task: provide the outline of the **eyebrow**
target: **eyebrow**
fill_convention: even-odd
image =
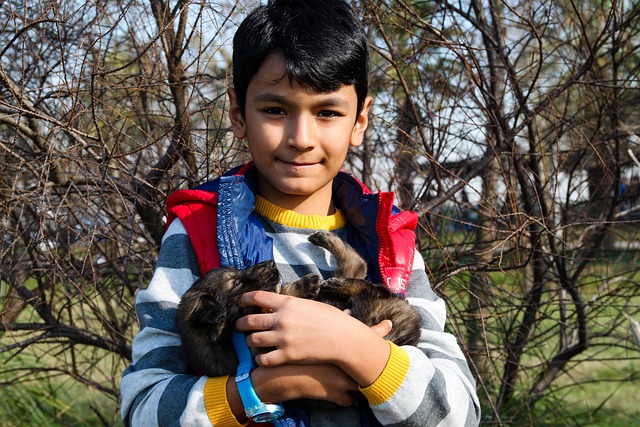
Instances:
[[[321,98],[318,102],[314,103],[313,107],[348,107],[348,102],[341,98],[342,97],[328,95],[327,97]],[[284,96],[273,93],[266,92],[258,95],[254,97],[254,102],[273,102],[285,105],[289,104],[288,98]]]
[[[276,94],[270,93],[264,93],[258,95],[254,97],[254,102],[271,102],[284,103],[285,101],[285,97]]]

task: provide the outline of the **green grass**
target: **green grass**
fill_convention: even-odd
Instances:
[[[610,360],[612,361],[582,362],[575,366],[557,380],[549,391],[532,407],[527,403],[528,393],[519,393],[508,407],[504,408],[501,414],[502,426],[535,427],[640,427],[640,407],[637,403],[640,390],[640,361]],[[484,426],[501,425],[492,418],[490,408],[484,408]]]
[[[631,338],[626,321],[621,313],[633,314],[637,318],[640,301],[637,285],[640,273],[634,263],[618,255],[611,260],[594,263],[584,272],[578,285],[584,301],[588,303],[589,332],[591,347],[572,360],[543,397],[533,408],[527,406],[530,388],[540,371],[540,364],[546,361],[559,350],[560,311],[559,285],[550,280],[545,286],[535,328],[530,335],[531,340],[520,361],[521,369],[514,400],[509,408],[502,408],[503,425],[534,426],[586,426],[619,427],[640,426],[640,348]],[[524,293],[525,271],[517,271],[489,273],[491,294],[482,331],[482,339],[491,349],[485,383],[492,392],[491,400],[495,399],[499,385],[497,381],[503,370],[505,333],[510,325],[518,325],[522,318],[522,311],[518,312],[515,304]],[[456,307],[461,310],[468,295],[463,291],[471,285],[472,276],[464,271],[446,284],[446,291],[457,297]],[[457,324],[465,339],[466,324],[460,321],[466,313],[450,310],[451,322]],[[568,303],[569,324],[573,326],[576,319],[573,304]],[[490,421],[491,411],[485,408],[486,425],[497,425],[496,421]],[[615,318],[623,322],[612,331],[608,331]],[[570,328],[568,339],[573,338]]]
[[[75,365],[75,375],[95,381],[104,387],[117,390],[117,386],[124,364],[117,356],[107,351],[80,345],[73,346],[73,354],[68,351],[71,347],[69,343],[52,341],[33,344],[19,352],[0,353],[0,427],[63,426],[67,427],[110,426],[122,426],[115,397],[88,386],[64,374],[60,370],[74,370],[70,366]],[[0,334],[0,349],[31,337],[27,332],[17,333],[6,332]],[[37,319],[32,307],[28,307],[20,314],[19,322],[27,323]]]
[[[80,384],[71,380],[54,379],[48,380],[43,379],[39,381],[31,381],[19,384],[0,386],[0,426],[5,427],[57,426],[78,427],[99,426],[104,425],[117,426],[122,424],[117,413],[115,401],[96,391],[88,389]]]
[[[573,369],[570,376],[566,375],[558,381],[561,388],[564,385],[571,385],[558,394],[567,410],[581,426],[592,426],[623,427],[640,426],[640,406],[638,402],[640,391],[640,362],[636,361],[612,361],[584,362]]]

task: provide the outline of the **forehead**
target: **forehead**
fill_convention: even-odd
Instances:
[[[250,84],[271,85],[276,85],[284,80],[288,82],[288,80],[285,74],[285,63],[282,55],[276,54],[269,54],[264,60],[256,73],[251,79]]]
[[[355,85],[343,86],[337,90],[332,92],[318,92],[295,81],[290,81],[288,77],[285,73],[285,66],[284,59],[281,55],[273,54],[266,57],[257,72],[252,78],[247,89],[247,101],[252,102],[289,100],[312,99],[326,101],[327,104],[349,104],[353,102],[357,102],[357,97]]]

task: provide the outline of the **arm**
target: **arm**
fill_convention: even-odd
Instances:
[[[250,315],[242,318],[237,322],[238,329],[246,331],[258,331],[248,336],[247,341],[250,346],[276,349],[256,356],[257,364],[262,367],[275,367],[287,364],[334,364],[344,371],[361,386],[367,386],[373,383],[385,367],[390,353],[390,345],[372,329],[344,312],[330,305],[311,300],[259,291],[246,293],[239,301],[240,305],[264,307],[272,313]]]
[[[475,382],[461,349],[454,336],[444,331],[446,316],[445,302],[432,291],[424,267],[424,261],[416,250],[413,270],[407,290],[407,299],[420,313],[422,320],[422,330],[421,339],[417,347],[405,346],[394,351],[387,367],[380,378],[372,387],[363,390],[376,416],[384,425],[397,423],[401,425],[412,426],[436,425],[443,426],[477,426],[480,421],[480,407],[475,388]],[[406,371],[404,375],[397,375],[401,367]]]
[[[211,422],[207,414],[203,397],[207,378],[190,375],[180,347],[180,340],[175,329],[174,321],[176,309],[181,297],[197,278],[199,272],[198,263],[185,230],[179,220],[174,220],[164,236],[153,277],[147,288],[139,290],[136,295],[136,309],[141,329],[133,340],[133,358],[132,363],[123,374],[121,386],[122,406],[122,415],[125,425],[195,425],[210,426]]]

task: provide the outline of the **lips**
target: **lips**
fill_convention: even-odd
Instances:
[[[295,167],[300,167],[313,166],[319,163],[320,162],[308,162],[292,161],[288,161],[280,159],[277,159],[281,162],[287,165]]]

